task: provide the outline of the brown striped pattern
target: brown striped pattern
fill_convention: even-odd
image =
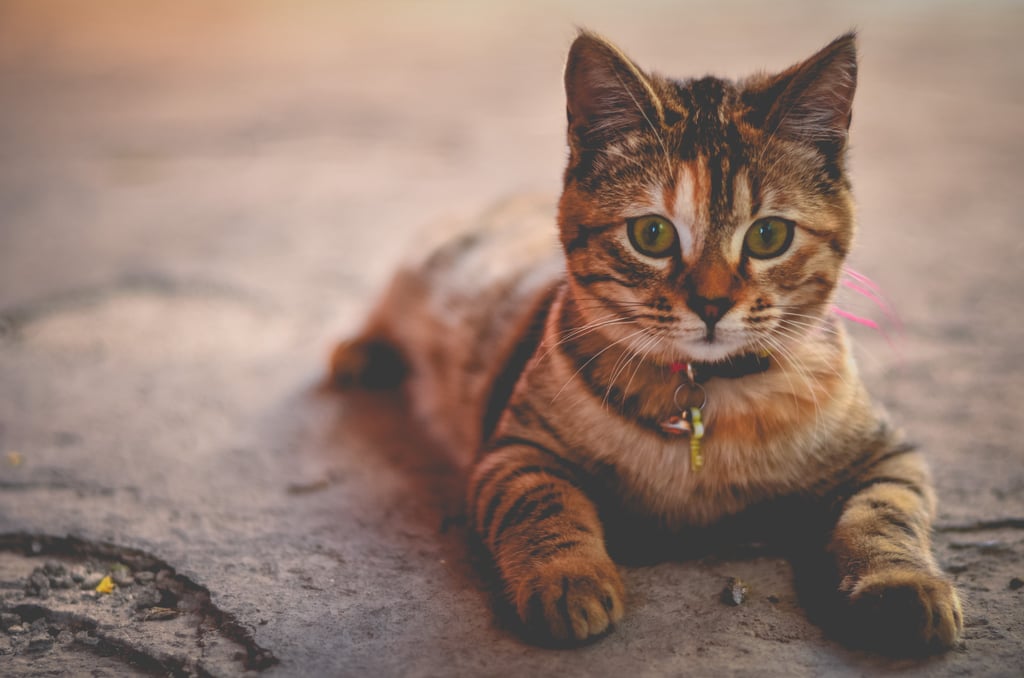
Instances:
[[[494,451],[485,456],[474,472],[470,485],[470,502],[473,527],[492,555],[503,580],[509,583],[512,601],[521,618],[528,624],[556,639],[580,639],[602,633],[622,617],[624,606],[624,589],[616,567],[605,551],[602,528],[596,509],[581,487],[578,471],[570,467],[557,453],[529,440],[507,438],[496,442]]]
[[[558,234],[550,232],[551,209],[520,202],[505,204],[434,247],[426,238],[417,248],[425,253],[400,272],[360,337],[334,352],[332,375],[336,382],[386,385],[408,372],[414,405],[429,429],[454,449],[479,451],[467,492],[470,525],[495,562],[509,600],[525,625],[547,638],[580,641],[606,632],[623,616],[626,598],[619,572],[607,553],[601,515],[630,516],[669,533],[726,524],[786,501],[816,504],[815,514],[835,517],[826,548],[838,575],[834,585],[859,640],[895,644],[896,651],[953,646],[964,623],[957,594],[936,566],[928,539],[936,502],[923,461],[884,421],[855,374],[842,325],[826,315],[855,227],[844,156],[857,69],[853,35],[843,36],[807,60],[781,73],[732,82],[712,77],[681,81],[646,74],[608,41],[583,32],[573,45],[566,68],[569,158],[557,212]],[[668,367],[678,360],[713,362],[766,350],[772,353],[770,369],[736,379],[709,378],[701,388],[678,391],[681,377]],[[690,469],[687,441],[664,433],[659,422],[705,400],[704,468]],[[751,257],[743,244],[746,232],[766,216],[793,225],[789,248],[771,257]],[[674,248],[654,258],[637,250],[627,232],[631,222],[655,214],[676,229]]]
[[[899,449],[881,457],[853,480],[829,545],[842,577],[838,588],[849,598],[853,613],[868,639],[891,648],[908,647],[949,647],[955,642],[962,628],[963,618],[958,596],[935,562],[930,545],[931,524],[935,502],[927,471],[919,454],[905,449]]]

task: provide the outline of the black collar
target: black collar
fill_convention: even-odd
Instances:
[[[765,353],[751,353],[731,358],[725,361],[714,363],[706,363],[696,362],[688,363],[682,362],[673,364],[671,368],[673,372],[684,372],[694,383],[704,383],[714,378],[738,378],[767,371],[771,365],[771,360],[769,355]]]

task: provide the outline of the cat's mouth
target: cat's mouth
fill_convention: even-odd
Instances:
[[[725,332],[708,329],[701,336],[682,341],[680,348],[686,357],[693,361],[714,363],[723,361],[749,351],[748,342],[742,332]]]

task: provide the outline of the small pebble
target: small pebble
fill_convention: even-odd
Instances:
[[[734,606],[738,606],[745,602],[748,592],[748,586],[738,578],[730,578],[728,582],[721,593],[720,598],[723,603]]]
[[[21,624],[17,624],[10,626],[7,630],[9,634],[21,634],[26,631],[25,627]]]
[[[94,590],[102,580],[104,576],[102,573],[96,572],[89,572],[84,577],[81,584],[81,588],[84,590]]]
[[[1017,577],[1015,577],[1010,580],[1009,585],[1010,590],[1018,590],[1024,587],[1024,580]]]
[[[77,565],[70,567],[68,572],[72,579],[75,583],[79,583],[83,582],[87,574],[87,571],[85,567],[81,565]]]
[[[44,563],[43,570],[45,574],[58,576],[66,573],[66,570],[64,566],[60,561],[53,559],[49,559]]]
[[[135,581],[140,584],[144,584],[152,582],[155,578],[155,574],[149,571],[143,570],[135,573]]]
[[[70,575],[67,574],[50,578],[50,585],[56,589],[71,589],[74,585],[74,581]]]
[[[0,636],[0,656],[9,654],[13,654],[13,647],[11,639],[6,636]]]
[[[122,567],[112,570],[111,577],[115,584],[121,587],[125,587],[134,583],[134,578],[131,572]]]
[[[20,625],[22,620],[19,615],[15,613],[4,612],[0,614],[0,628],[7,630],[16,625]]]
[[[69,629],[62,629],[57,635],[56,639],[59,644],[64,645],[71,644],[74,640],[74,636]]]
[[[162,596],[160,592],[153,586],[145,586],[138,589],[136,593],[135,608],[142,609],[152,607],[160,603]]]
[[[75,642],[90,646],[95,646],[99,644],[99,639],[89,635],[87,631],[83,630],[75,633],[74,638]]]
[[[28,647],[29,651],[36,652],[46,651],[52,648],[53,644],[53,639],[47,632],[36,632],[30,637]]]
[[[26,595],[37,596],[43,598],[48,597],[50,586],[50,582],[48,576],[40,569],[36,569],[29,577],[28,581],[25,588]]]

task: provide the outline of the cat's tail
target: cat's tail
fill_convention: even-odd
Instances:
[[[388,389],[396,387],[403,382],[409,371],[407,361],[395,344],[382,337],[369,333],[365,333],[354,338],[342,341],[335,346],[330,357],[327,379],[330,386],[345,390],[354,388],[377,389]]]

